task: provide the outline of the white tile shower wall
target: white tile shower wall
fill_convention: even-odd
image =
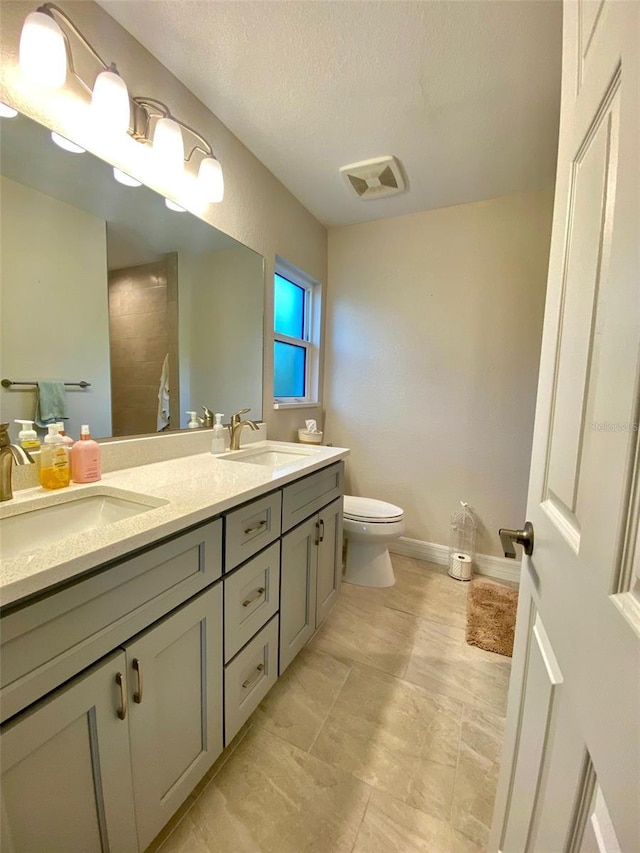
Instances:
[[[445,545],[449,542],[449,516],[463,498],[475,508],[480,524],[477,548],[481,554],[500,555],[497,528],[520,526],[524,521],[548,260],[553,196],[551,191],[518,195],[329,230],[329,278],[325,378],[326,432],[335,444],[353,450],[347,465],[347,491],[393,502],[405,508],[408,538]]]

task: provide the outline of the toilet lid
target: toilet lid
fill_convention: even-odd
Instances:
[[[404,514],[402,508],[379,500],[354,496],[344,495],[344,516],[351,519],[372,522],[394,521],[402,518]]]

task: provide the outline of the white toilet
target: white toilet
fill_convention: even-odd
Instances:
[[[374,499],[345,495],[343,512],[344,532],[347,542],[346,570],[344,580],[349,583],[372,587],[388,587],[394,585],[395,578],[388,549],[388,543],[403,534],[405,529],[404,514],[403,510],[395,505]]]

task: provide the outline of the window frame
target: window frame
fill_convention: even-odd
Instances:
[[[305,348],[305,395],[301,397],[276,397],[274,393],[274,409],[313,407],[319,405],[319,367],[321,304],[321,284],[280,257],[276,257],[273,281],[274,305],[274,318],[272,326],[273,344],[272,357],[275,351],[275,342],[279,342]],[[275,275],[278,275],[304,290],[303,339],[276,332],[275,327]],[[275,368],[274,370],[274,391],[275,393]]]

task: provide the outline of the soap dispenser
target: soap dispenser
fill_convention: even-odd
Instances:
[[[41,486],[46,489],[58,489],[68,486],[70,481],[69,455],[67,448],[58,432],[58,424],[48,424],[48,433],[45,437],[40,456],[40,462],[39,477]]]
[[[89,425],[83,424],[81,427],[80,440],[74,444],[73,451],[73,482],[80,484],[94,482],[101,479],[100,446],[91,437]]]
[[[225,414],[219,413],[215,413],[215,423],[213,427],[213,433],[211,445],[211,454],[218,455],[225,452],[225,436],[224,427],[221,421]]]
[[[197,413],[194,411],[187,411],[186,414],[190,416],[190,420],[187,424],[187,428],[192,429],[196,429],[200,427],[200,424],[197,417]]]
[[[33,420],[27,420],[15,419],[15,422],[22,425],[22,427],[18,435],[18,440],[21,447],[28,451],[36,451],[40,449],[41,443],[36,432],[33,428]]]

